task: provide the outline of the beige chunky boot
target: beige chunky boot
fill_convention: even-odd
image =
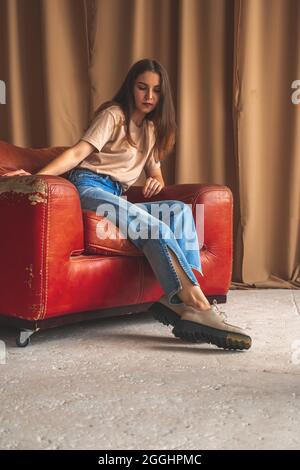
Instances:
[[[193,342],[204,342],[211,343],[221,348],[228,349],[249,349],[251,346],[251,338],[240,328],[230,324],[225,321],[226,317],[225,313],[220,311],[215,299],[210,309],[202,311],[189,306],[185,306],[184,311],[181,315],[181,319],[177,321],[173,329],[173,333],[176,337]]]

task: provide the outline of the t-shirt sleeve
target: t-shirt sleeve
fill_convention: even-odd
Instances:
[[[103,109],[95,119],[90,126],[86,131],[80,139],[90,143],[100,152],[104,145],[112,138],[115,126],[115,122],[113,114],[109,111]]]
[[[145,165],[145,170],[153,170],[158,169],[162,166],[161,165],[160,161],[156,161],[155,158],[156,153],[153,151],[151,155],[148,159]]]

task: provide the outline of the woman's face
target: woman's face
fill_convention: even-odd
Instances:
[[[153,72],[147,71],[138,76],[135,82],[134,88],[134,92],[135,104],[137,110],[144,114],[146,114],[153,111],[159,101],[160,97],[160,74]]]

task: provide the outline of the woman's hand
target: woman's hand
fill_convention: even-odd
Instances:
[[[31,175],[31,173],[24,171],[26,170],[20,169],[21,170],[16,170],[8,172],[0,176],[18,176],[27,175]]]
[[[156,179],[152,177],[148,177],[143,188],[143,194],[146,198],[150,197],[159,193],[163,187],[163,185]]]

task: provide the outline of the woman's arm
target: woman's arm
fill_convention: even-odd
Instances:
[[[95,150],[95,147],[91,144],[82,140],[79,141],[79,142],[65,151],[44,167],[35,174],[40,175],[59,175],[64,173],[78,165],[82,160]],[[30,173],[22,169],[8,172],[0,176],[16,176],[31,175]]]
[[[94,146],[86,141],[80,140],[79,142],[65,151],[44,167],[35,174],[40,175],[59,175],[65,173],[70,170],[76,166],[89,155],[96,150]]]

